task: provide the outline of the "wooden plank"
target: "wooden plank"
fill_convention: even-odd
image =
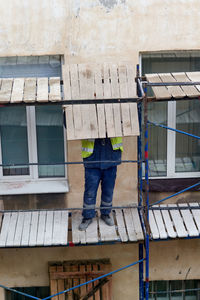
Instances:
[[[61,223],[61,211],[54,211],[53,214],[54,215],[53,220],[53,226],[52,241],[52,245],[60,245],[61,236],[62,232]]]
[[[95,89],[95,95],[96,99],[102,99],[104,98],[103,81],[102,83],[103,76],[102,78],[103,70],[103,66],[99,64],[95,65],[94,69],[94,73]]]
[[[16,212],[15,212],[11,213],[11,214],[9,226],[9,230],[7,238],[6,245],[4,246],[10,247],[8,246],[13,246],[15,234],[16,226],[18,217],[18,213]]]
[[[122,133],[122,129],[121,114],[121,105],[117,103],[116,103],[114,104],[113,105],[113,109],[114,123],[115,131],[115,135],[118,137],[123,135]]]
[[[129,98],[128,88],[127,71],[126,65],[122,64],[119,64],[118,70],[119,74],[119,82],[120,94],[120,98]]]
[[[110,137],[114,137],[116,136],[115,131],[114,119],[113,112],[113,104],[105,104],[105,112],[106,122],[106,126],[107,136]]]
[[[75,138],[74,120],[73,117],[73,109],[72,105],[65,105],[64,110],[65,108],[66,121],[67,137],[68,140],[74,140]]]
[[[126,229],[124,221],[123,213],[121,209],[116,209],[115,212],[116,216],[117,226],[118,232],[122,242],[126,242],[128,241],[128,237],[126,231]]]
[[[176,238],[177,236],[177,234],[174,229],[173,224],[170,217],[169,212],[168,210],[162,210],[162,207],[165,208],[168,206],[164,204],[162,204],[161,206],[160,204],[161,212],[165,225],[165,227],[167,231],[169,237],[172,238]]]
[[[127,80],[128,96],[130,98],[137,98],[136,87],[135,78],[136,74],[135,72],[135,68],[131,62],[124,63],[125,67],[126,65],[127,73]]]
[[[132,241],[137,241],[137,238],[136,233],[134,229],[134,225],[132,216],[131,209],[129,208],[125,208],[127,209],[123,209],[125,222],[126,227],[128,235],[129,240]]]
[[[105,63],[104,62],[103,69],[103,83],[104,81],[103,87],[104,99],[110,99],[112,96],[111,91],[110,76],[109,64]]]
[[[90,126],[91,134],[91,138],[97,138],[99,137],[98,132],[98,127],[97,114],[96,105],[94,104],[90,104],[89,107],[89,114]],[[88,118],[88,114],[87,112],[87,116]]]
[[[21,246],[28,246],[29,242],[30,233],[30,229],[32,214],[31,212],[25,212],[24,215],[24,220],[22,233]]]
[[[15,103],[22,102],[23,98],[24,90],[24,78],[15,78],[13,83],[13,87],[11,97],[11,103]]]
[[[86,242],[86,240],[85,231],[81,231],[78,229],[80,222],[81,224],[82,219],[82,215],[80,211],[73,211],[72,214],[71,218],[72,222],[72,240],[74,244],[78,244],[80,243],[85,244]]]
[[[23,101],[26,102],[35,102],[36,100],[36,93],[37,89],[36,84],[36,78],[25,78],[24,87],[24,96]]]
[[[11,94],[13,85],[13,79],[11,78],[3,78],[1,82],[0,97],[0,103],[9,103],[11,98]]]
[[[130,113],[130,104],[128,103],[121,103],[121,109],[122,119],[123,135],[126,136],[131,136],[132,134],[132,127]]]
[[[172,96],[172,97],[176,98],[176,99],[185,97],[186,95],[180,86],[167,86],[167,88],[169,92]],[[169,73],[160,73],[158,74],[162,81],[163,82],[176,82],[175,78]]]
[[[94,79],[94,74],[93,69],[94,71],[94,67],[93,65],[85,64],[79,64],[78,67],[79,78],[80,90],[80,99],[93,99],[95,98]]]
[[[50,291],[51,295],[57,294],[58,292],[58,281],[54,279],[50,279]],[[49,272],[52,273],[56,272],[56,268],[58,267],[54,266],[50,266],[49,268]],[[54,299],[57,300],[59,300],[57,295],[56,297],[55,295]]]
[[[61,214],[61,226],[60,243],[62,245],[67,245],[68,241],[68,226],[69,212],[67,211],[62,211]]]
[[[4,213],[2,226],[0,236],[0,247],[5,247],[6,243],[9,230],[10,221],[11,215],[11,213]]]
[[[87,290],[87,289],[86,285],[84,285],[80,287],[80,295],[82,296],[86,294]],[[80,264],[79,269],[80,269],[80,273],[81,273],[86,271],[86,265]],[[86,281],[86,275],[85,278],[80,278],[80,284],[85,283]]]
[[[40,211],[39,214],[38,232],[37,237],[37,243],[35,243],[39,246],[40,246],[44,245],[44,241],[45,229],[46,221],[47,211]]]
[[[118,71],[118,67],[117,64],[111,64],[111,62],[108,66],[108,67],[110,70],[110,79],[111,91],[111,95],[112,99],[120,98],[119,83]]]
[[[189,79],[194,82],[200,82],[200,72],[187,72],[186,74]],[[200,85],[195,85],[196,89],[200,92]]]
[[[191,206],[191,211],[197,227],[200,234],[200,207],[198,203],[189,203],[190,208]],[[192,207],[196,206],[194,207],[199,206],[199,209],[192,209]]]
[[[53,226],[54,216],[54,212],[52,211],[47,211],[46,221],[45,232],[44,241],[44,245],[50,245],[52,244],[53,232]]]
[[[198,97],[199,95],[199,91],[197,90],[195,86],[181,86],[181,87],[186,95],[189,97]],[[187,77],[186,73],[172,73],[172,74],[176,80],[176,81],[181,82],[190,82],[191,80]]]
[[[169,207],[177,208],[178,209],[173,210],[169,210],[170,214],[174,224],[177,234],[179,238],[186,237],[188,236],[188,234],[186,230],[185,229],[184,223],[176,204],[168,204],[168,208]]]
[[[23,228],[25,214],[24,212],[20,212],[19,211],[18,216],[16,227],[15,235],[13,243],[13,247],[14,246],[18,247],[21,246],[21,243]]]
[[[113,137],[117,136],[115,134],[114,120],[113,111],[113,105],[111,104],[105,104],[105,113],[106,125],[106,129],[108,137]],[[103,84],[104,90],[104,99],[108,99],[112,98],[111,88],[110,69],[109,64],[105,63],[103,66],[103,76],[104,86]]]
[[[98,222],[99,220],[99,224],[100,240],[103,241],[114,241],[119,239],[117,235],[115,226],[110,226],[106,225],[104,221],[99,217]]]
[[[80,89],[78,75],[78,69],[77,64],[70,64],[69,67],[70,72],[71,86],[71,91],[72,99],[75,100],[80,99]]]
[[[105,105],[103,104],[97,104],[97,110],[98,126],[99,134],[99,138],[105,138],[106,136],[106,130],[105,113]]]
[[[72,287],[73,287],[73,279],[69,278],[66,280],[66,289],[68,289]],[[69,291],[67,294],[67,300],[74,300],[73,293],[73,291]],[[64,270],[70,272],[72,271],[72,265],[64,265]]]
[[[129,105],[130,111],[131,127],[131,131],[133,136],[139,136],[140,132],[139,133],[139,128],[138,113],[137,104],[135,103],[130,103]]]
[[[73,290],[73,299],[80,299],[78,298],[80,294],[80,290],[77,288]],[[78,268],[79,267],[77,263],[75,266],[75,264],[71,266],[71,271],[73,272],[77,272],[79,271]],[[73,284],[72,286],[74,287],[80,284],[78,283],[80,282],[79,278],[73,278]]]
[[[191,214],[190,209],[188,205],[189,204],[183,203],[182,204],[178,204],[181,214],[185,224],[185,226],[188,232],[190,237],[200,236],[199,235],[199,233],[193,219],[192,212]],[[186,207],[189,209],[181,209],[181,207]]]
[[[37,78],[37,101],[40,102],[48,102],[48,78],[46,77],[40,77],[42,78]]]
[[[77,139],[82,139],[83,137],[83,127],[82,118],[81,105],[73,105],[73,111],[74,127],[74,136],[75,134],[74,138]]]
[[[111,280],[113,279],[109,278],[109,281],[105,284],[102,286],[102,299],[108,300],[112,300],[112,282]],[[104,273],[109,273],[110,271],[110,265],[105,265],[101,264],[100,266],[102,271],[103,270],[106,272]]]
[[[152,237],[154,238],[152,239],[159,239],[160,236],[159,233],[157,226],[152,210],[149,210],[149,223]]]
[[[159,235],[161,239],[167,239],[168,236],[166,231],[164,223],[162,217],[161,211],[159,210],[153,210],[154,207],[158,207],[158,205],[154,205],[152,208],[152,213],[153,211],[154,216],[157,226],[159,233]]]
[[[97,300],[101,300],[100,295],[100,290],[98,289],[95,293],[95,295],[93,299]],[[92,268],[94,272],[95,271],[98,271],[98,265],[97,264],[93,264]],[[95,281],[93,286],[95,286],[99,283],[98,279],[97,281]]]
[[[88,226],[88,228],[86,230],[86,243],[90,244],[91,243],[97,243],[99,239],[98,238],[98,233],[97,222],[97,218],[95,218],[97,217],[93,218],[93,220],[90,226]]]
[[[35,211],[33,211],[32,214],[31,224],[30,231],[29,246],[36,246],[37,238],[38,228],[39,212]]]
[[[68,64],[63,64],[62,67],[62,74],[63,84],[64,100],[70,100],[72,99],[71,90],[70,73],[70,69]]]
[[[152,87],[152,89],[154,93],[156,98],[159,99],[171,99],[171,95],[165,86],[160,86],[158,87]],[[148,82],[153,83],[160,83],[162,82],[159,76],[157,75],[159,74],[147,74],[145,75],[148,81]]]
[[[132,217],[134,228],[136,234],[137,240],[143,240],[144,238],[143,232],[139,216],[138,211],[138,209],[136,208],[132,208],[130,209],[131,211]]]
[[[58,293],[59,293],[65,290],[64,283],[64,279],[58,279],[57,281],[57,285]],[[58,300],[65,300],[65,295],[64,293],[59,295],[58,296]],[[63,272],[63,266],[57,266],[56,269],[57,272]]]
[[[50,77],[49,80],[49,86],[50,90],[49,95],[49,99],[52,103],[53,102],[61,101],[62,97],[61,99],[61,88],[60,79],[61,81],[60,77]]]

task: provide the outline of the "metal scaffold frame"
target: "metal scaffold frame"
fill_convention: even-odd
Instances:
[[[155,202],[150,205],[149,202],[149,157],[148,152],[149,148],[148,143],[148,130],[149,124],[156,126],[195,138],[200,140],[200,137],[183,131],[160,124],[155,123],[148,121],[148,102],[159,101],[152,97],[148,98],[147,93],[147,87],[168,86],[190,86],[199,85],[200,82],[167,82],[151,83],[146,81],[146,78],[139,77],[139,65],[137,65],[137,75],[136,80],[138,97],[142,97],[143,101],[144,117],[144,150],[145,172],[145,176],[144,180],[145,186],[144,188],[145,192],[145,199],[143,202],[142,189],[143,191],[142,174],[142,167],[140,162],[138,165],[138,172],[139,204],[140,215],[144,217],[144,226],[145,240],[144,244],[145,250],[145,258],[143,261],[143,249],[142,244],[139,244],[139,259],[141,260],[139,270],[139,281],[140,287],[139,291],[140,293],[139,300],[149,299],[149,263],[150,259],[149,254],[150,228],[149,223],[149,210],[153,205],[157,205],[182,193],[192,189],[200,185],[200,181],[182,190],[160,200]],[[142,106],[139,102],[138,107],[139,121],[140,135],[138,138],[138,161],[143,162],[142,149]],[[144,288],[144,272],[143,268],[144,262],[145,261],[145,290]],[[160,101],[169,101],[169,99],[163,99]],[[189,97],[190,101],[196,99],[196,98],[190,98]],[[184,99],[175,99],[177,101]],[[144,289],[146,294],[144,296]],[[184,100],[187,99],[185,96]]]
[[[116,100],[104,99],[103,103],[116,103],[137,102],[138,107],[138,111],[140,134],[138,138],[138,160],[122,160],[121,163],[138,163],[138,209],[144,233],[145,239],[144,243],[139,242],[139,260],[104,275],[68,289],[54,295],[44,298],[43,300],[53,298],[60,294],[64,294],[83,285],[96,281],[138,264],[139,266],[139,300],[149,299],[149,263],[150,259],[149,254],[150,229],[149,222],[149,210],[153,205],[158,204],[166,200],[200,185],[200,182],[199,182],[176,193],[158,201],[150,205],[149,202],[149,161],[148,130],[149,124],[155,126],[159,126],[165,129],[170,130],[193,137],[194,138],[200,139],[200,137],[195,135],[162,125],[151,122],[148,119],[148,102],[156,101],[152,97],[148,99],[147,92],[147,87],[156,86],[181,85],[200,85],[200,82],[193,82],[185,83],[187,82],[165,83],[149,83],[139,76],[139,66],[137,66],[137,75],[136,80],[138,97],[131,99],[122,99]],[[70,101],[64,101],[52,104],[62,105],[65,104],[87,104],[102,103],[103,100],[72,100]],[[20,294],[28,298],[40,300],[39,298],[23,293],[0,284],[0,287],[15,293]],[[143,186],[142,163],[145,163],[145,169],[144,188],[145,192],[143,198]],[[143,161],[142,128],[142,124],[144,124],[144,159]],[[62,164],[83,164],[83,162],[62,162]],[[142,110],[144,110],[144,123],[142,120]],[[30,163],[26,165],[41,165],[38,163]],[[145,263],[145,282],[144,279],[144,261]],[[31,104],[22,103],[19,105],[29,105]],[[8,106],[6,103],[1,106]],[[6,166],[3,163],[0,167]],[[161,101],[168,101],[167,99]],[[37,105],[43,105],[42,103]],[[98,206],[96,209],[100,209]]]

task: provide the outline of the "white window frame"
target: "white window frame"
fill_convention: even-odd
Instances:
[[[163,129],[163,130],[167,130],[167,172],[166,176],[151,176],[148,178],[153,179],[163,179],[184,178],[196,178],[200,177],[200,172],[175,172],[175,163],[176,143],[176,134],[180,134],[182,133],[177,133],[171,130],[167,129]],[[176,101],[168,101],[167,108],[167,126],[176,129]],[[142,76],[142,54],[140,54],[139,58],[140,72],[140,76]]]
[[[0,194],[3,195],[26,194],[47,193],[64,193],[69,191],[69,188],[67,178],[67,165],[65,165],[65,176],[63,177],[39,178],[38,173],[38,165],[29,165],[30,175],[7,176],[3,176],[3,169],[0,165]],[[31,163],[37,163],[37,144],[36,129],[35,106],[26,106],[27,126],[28,149],[29,161]],[[64,147],[64,158],[67,162],[67,157],[66,136],[64,127],[63,125]],[[1,139],[1,135],[0,137],[0,161],[2,164],[2,156]]]

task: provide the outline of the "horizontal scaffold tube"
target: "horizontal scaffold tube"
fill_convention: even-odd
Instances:
[[[160,124],[149,121],[148,122],[149,124],[163,128],[177,132],[185,135],[190,136],[194,138],[200,139],[200,136],[197,136],[183,131],[173,128]]]

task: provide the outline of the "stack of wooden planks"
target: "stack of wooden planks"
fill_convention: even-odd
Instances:
[[[103,275],[111,271],[111,265],[108,260],[92,260],[88,261],[72,261],[66,262],[59,264],[54,264],[49,266],[50,285],[51,295],[59,293],[63,291],[79,285],[98,277]],[[89,299],[102,300],[110,300],[112,297],[112,277],[110,276],[103,279],[93,282],[89,283],[66,293],[67,299],[70,300],[78,299],[83,300]],[[55,297],[56,300],[62,300],[66,299],[65,294],[61,294]]]
[[[26,103],[53,102],[62,101],[61,90],[61,81],[60,77],[39,77],[37,78],[4,78],[0,79],[0,104],[8,103],[12,104],[24,102]]]
[[[64,64],[63,69],[64,95],[65,100],[119,99],[137,98],[136,93],[136,87],[134,79],[134,69],[131,63],[121,63],[117,64],[106,63],[102,64]],[[67,136],[69,140],[93,138],[102,138],[106,137],[106,132],[108,137],[127,136],[134,136],[139,134],[137,107],[137,103],[112,103],[103,104],[65,105],[66,119],[68,120],[67,127]]]
[[[170,86],[159,86],[151,87],[157,100],[166,99],[180,99],[186,97],[192,98],[199,97],[200,95],[200,85],[182,85],[172,86],[168,85]],[[200,82],[200,72],[189,72],[183,73],[162,73],[146,74],[147,81],[150,83],[174,83],[179,82],[181,83]]]

